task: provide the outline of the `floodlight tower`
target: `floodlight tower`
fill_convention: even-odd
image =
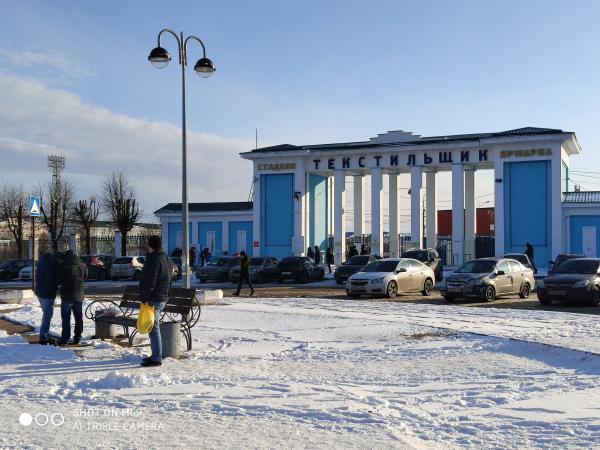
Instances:
[[[65,155],[58,155],[48,154],[48,166],[52,173],[53,179],[55,183],[59,180],[62,172],[65,168]]]

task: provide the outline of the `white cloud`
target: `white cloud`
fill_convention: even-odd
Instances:
[[[45,73],[54,72],[62,77],[71,78],[77,78],[90,77],[94,75],[92,71],[82,65],[63,56],[51,51],[41,52],[5,47],[0,47],[0,61],[7,65],[18,68],[35,68],[37,73]]]
[[[123,170],[133,183],[144,209],[146,219],[152,218],[152,212],[167,203],[181,201],[181,129],[175,125],[150,121],[115,113],[105,108],[86,103],[78,96],[65,90],[51,88],[38,81],[18,77],[0,71],[0,91],[3,95],[0,105],[0,177],[16,181],[32,187],[47,179],[46,157],[48,153],[60,153],[66,156],[65,176],[74,180],[79,197],[99,192],[103,177],[112,172]],[[189,199],[196,202],[219,201],[244,201],[247,197],[251,180],[251,164],[241,159],[237,153],[253,147],[252,142],[225,138],[214,135],[188,131],[188,157]]]

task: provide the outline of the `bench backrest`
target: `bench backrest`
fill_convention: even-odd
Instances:
[[[162,312],[179,314],[185,316],[189,314],[192,308],[194,302],[196,291],[195,289],[176,288],[172,288],[165,307]],[[128,309],[140,309],[140,303],[139,286],[127,286],[120,304],[121,308]]]

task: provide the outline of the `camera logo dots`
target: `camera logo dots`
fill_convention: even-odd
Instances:
[[[60,413],[56,413],[49,415],[45,413],[39,413],[33,416],[29,413],[25,412],[19,416],[19,423],[24,426],[30,426],[33,422],[38,426],[43,427],[50,424],[56,427],[60,427],[65,421],[64,415]]]

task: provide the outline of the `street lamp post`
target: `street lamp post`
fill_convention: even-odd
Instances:
[[[168,51],[161,46],[161,36],[166,32],[174,36],[178,43],[179,61],[181,68],[182,100],[182,244],[183,248],[182,255],[182,265],[183,287],[190,288],[190,279],[191,273],[189,265],[189,219],[187,175],[186,111],[185,78],[185,67],[187,64],[187,45],[190,40],[195,40],[201,44],[203,52],[203,57],[198,60],[194,67],[194,71],[200,76],[204,78],[210,77],[216,70],[214,65],[211,60],[206,57],[206,51],[204,43],[197,36],[188,36],[185,40],[182,32],[178,35],[173,31],[169,29],[162,29],[158,35],[158,46],[150,52],[148,59],[155,68],[162,69],[171,61],[171,57]]]

